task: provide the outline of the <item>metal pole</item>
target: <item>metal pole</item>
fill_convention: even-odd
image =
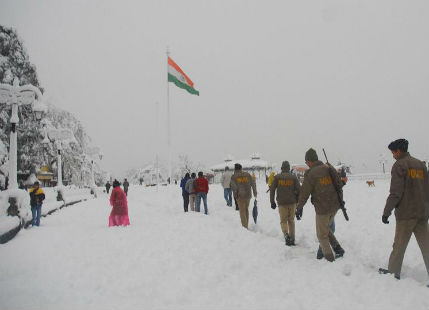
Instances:
[[[156,166],[156,176],[157,188],[157,192],[159,189],[159,161],[158,157],[159,153],[159,138],[157,143]],[[158,138],[159,136],[159,104],[160,103],[156,102],[156,127]]]
[[[19,120],[18,115],[18,103],[13,101],[12,106],[11,125],[12,126],[10,134],[10,138],[9,161],[9,182],[8,189],[18,189],[17,176],[17,135],[16,128]]]
[[[168,177],[171,184],[172,179],[171,178],[172,171],[171,162],[171,139],[170,120],[170,113],[169,94],[169,89],[168,72],[169,66],[168,61],[170,53],[168,46],[167,48],[167,96],[167,120],[168,140]]]
[[[61,153],[61,149],[58,149],[57,152],[58,152],[57,156],[58,176],[57,175],[58,179],[57,186],[59,187],[63,186],[62,179],[62,164]],[[56,144],[59,145],[59,142]]]
[[[95,160],[91,159],[91,187],[94,187],[95,189],[95,183],[94,168],[94,161]]]

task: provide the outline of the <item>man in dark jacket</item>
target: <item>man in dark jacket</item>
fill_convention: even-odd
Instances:
[[[43,190],[39,187],[39,182],[35,181],[33,188],[31,188],[29,192],[30,196],[30,202],[32,214],[32,225],[35,226],[40,226],[41,210],[43,202],[44,198],[45,200],[45,195]]]
[[[338,195],[332,182],[337,182],[338,188],[342,189],[342,183],[337,173],[334,173],[334,179],[332,179],[329,171],[332,167],[324,164],[319,160],[316,151],[311,148],[305,153],[305,160],[310,169],[305,172],[303,185],[301,189],[296,214],[297,219],[301,220],[303,208],[311,194],[311,201],[315,208],[316,216],[316,232],[324,257],[331,262],[335,260],[332,250],[333,249],[336,257],[340,257],[344,255],[344,251],[338,242],[330,227],[340,206]]]
[[[123,181],[123,186],[125,194],[127,195],[129,186],[129,183],[125,177],[124,183]]]
[[[270,189],[270,200],[272,209],[275,209],[277,206],[274,200],[275,193],[277,190],[277,195],[276,199],[278,204],[278,208],[280,217],[281,228],[285,238],[285,242],[287,246],[291,246],[295,245],[295,225],[294,218],[295,220],[296,203],[297,205],[300,189],[300,184],[296,176],[290,173],[290,165],[288,161],[283,161],[281,168],[281,173],[275,176]]]
[[[108,195],[111,187],[111,185],[109,181],[108,180],[105,185],[106,191]]]
[[[206,178],[204,178],[203,173],[202,171],[198,172],[198,177],[195,181],[196,204],[197,212],[200,212],[200,208],[201,200],[202,199],[204,203],[205,214],[208,215],[207,198],[207,194],[209,190],[208,182]]]
[[[182,194],[184,205],[184,212],[188,212],[189,200],[189,194],[187,190],[186,189],[186,184],[190,177],[189,173],[186,173],[184,177],[181,181],[180,186],[182,189]]]
[[[388,147],[396,161],[391,170],[391,180],[390,193],[387,199],[382,218],[384,225],[389,223],[388,219],[395,208],[396,228],[393,247],[389,260],[388,269],[379,268],[379,272],[384,274],[389,273],[393,273],[399,280],[404,256],[408,243],[413,233],[421,250],[428,275],[429,275],[429,230],[428,226],[429,210],[429,191],[428,172],[423,162],[411,156],[408,152],[408,141],[404,139],[399,139],[390,143]]]

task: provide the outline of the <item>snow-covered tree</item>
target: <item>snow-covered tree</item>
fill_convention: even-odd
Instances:
[[[63,178],[69,179],[76,184],[89,184],[91,168],[91,158],[85,152],[91,145],[91,140],[85,131],[81,123],[71,114],[54,106],[55,102],[50,102],[48,106],[48,110],[43,121],[50,129],[69,130],[73,137],[62,143]],[[26,175],[37,172],[44,165],[50,166],[52,171],[56,173],[56,149],[53,143],[43,144],[44,132],[42,122],[34,119],[34,114],[30,105],[26,105],[19,108],[19,124],[17,128],[18,138],[18,173]],[[37,87],[43,92],[37,77],[36,67],[30,63],[29,58],[22,41],[18,36],[15,30],[0,25],[0,83],[11,84],[15,77],[19,79],[20,85],[31,84]],[[9,148],[10,120],[10,108],[3,104],[0,108],[0,140],[3,148]],[[103,173],[96,163],[95,168],[95,179],[98,184],[103,183]],[[0,169],[0,179],[4,178],[8,169]],[[1,166],[6,166],[5,158],[0,156]]]

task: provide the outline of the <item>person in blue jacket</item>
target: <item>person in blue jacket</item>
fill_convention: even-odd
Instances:
[[[185,187],[187,182],[190,178],[190,174],[188,173],[186,173],[184,178],[181,181],[180,186],[182,189],[182,194],[184,205],[184,212],[188,212],[189,200],[189,193],[187,192]]]

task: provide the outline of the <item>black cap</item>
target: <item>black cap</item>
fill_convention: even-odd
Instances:
[[[400,150],[404,152],[407,152],[408,150],[408,141],[405,139],[397,139],[389,144],[388,147],[389,150],[394,151]]]
[[[237,162],[234,166],[234,169],[237,170],[241,170],[242,169],[242,165],[238,163]]]

